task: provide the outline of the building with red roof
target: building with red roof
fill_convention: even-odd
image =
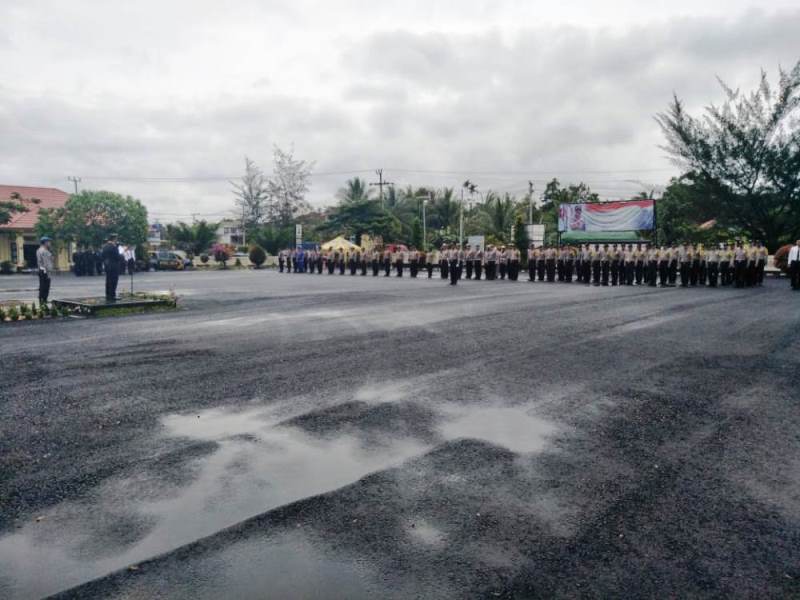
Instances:
[[[13,214],[10,222],[0,225],[0,263],[8,261],[18,270],[36,267],[35,255],[40,242],[34,229],[38,219],[39,211],[45,208],[59,208],[65,205],[69,197],[68,193],[55,188],[20,186],[0,184],[0,200],[13,200],[25,206],[27,211]],[[56,265],[59,270],[69,270],[70,266],[69,259],[70,253],[67,246],[57,248]]]

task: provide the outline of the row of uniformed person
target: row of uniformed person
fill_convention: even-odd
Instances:
[[[547,246],[530,248],[527,253],[529,281],[572,282],[574,277],[579,283],[598,286],[645,285],[667,287],[677,285],[680,276],[680,286],[716,285],[744,287],[761,285],[768,256],[766,248],[760,243],[751,246],[737,243],[718,248],[687,244],[656,247],[640,244],[586,244],[578,248]],[[518,280],[521,267],[521,254],[516,248],[490,245],[485,251],[466,245],[464,250],[455,245],[443,245],[441,249],[422,253],[413,248],[406,250],[398,248],[368,251],[282,251],[279,255],[279,272],[335,273],[366,276],[367,274],[402,277],[407,270],[413,279],[423,270],[431,277],[437,265],[442,279],[448,279],[453,286],[463,277],[480,280],[484,273],[487,280]]]

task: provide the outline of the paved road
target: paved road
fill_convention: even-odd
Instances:
[[[439,281],[279,274],[271,271],[144,274],[135,283],[141,289],[177,291],[185,308],[176,313],[51,323],[29,322],[0,328],[0,598],[35,598],[58,592],[69,598],[257,598],[798,597],[800,587],[800,298],[775,280],[756,290],[712,289],[587,288],[580,285],[468,282],[453,288]],[[102,289],[101,279],[57,278],[54,295],[78,296]],[[0,277],[0,299],[32,297],[31,279]]]

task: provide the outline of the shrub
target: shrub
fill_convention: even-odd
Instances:
[[[241,260],[238,258],[236,258],[235,263],[235,267],[241,267],[242,265]]]
[[[9,275],[14,272],[14,267],[12,262],[7,260],[0,262],[0,274]]]
[[[201,254],[200,259],[203,264],[207,264],[209,260],[209,256],[206,254]]]
[[[266,261],[266,252],[260,245],[255,245],[250,248],[249,253],[249,258],[250,262],[254,264],[256,269],[260,268],[262,264]]]
[[[221,264],[223,269],[227,267],[227,262],[231,257],[233,253],[230,247],[224,244],[215,244],[212,248],[212,253],[214,257],[215,261]]]
[[[0,323],[4,322],[7,316],[7,315],[4,308],[1,305],[0,308]]]
[[[17,321],[19,318],[19,312],[16,306],[13,306],[9,309],[8,314],[8,318],[12,321]]]
[[[51,304],[50,309],[50,316],[54,318],[58,317],[59,315],[59,310],[55,304]]]

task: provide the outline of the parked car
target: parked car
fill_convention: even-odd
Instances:
[[[160,251],[150,252],[149,267],[154,270],[183,270],[184,266],[184,260],[177,252],[173,251],[158,250]]]

